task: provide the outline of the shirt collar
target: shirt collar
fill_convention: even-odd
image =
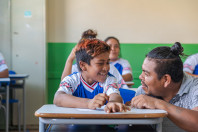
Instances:
[[[184,94],[189,92],[190,88],[189,86],[192,82],[193,81],[192,76],[191,76],[184,72],[184,76],[182,82],[182,83],[179,90],[177,94],[180,96],[182,96]]]

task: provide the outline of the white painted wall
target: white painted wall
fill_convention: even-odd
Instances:
[[[49,0],[48,3],[48,37],[48,42],[76,42],[80,39],[81,33],[85,30],[89,28],[96,29],[99,34],[99,38],[103,39],[110,35],[113,35],[119,38],[121,42],[126,43],[174,43],[175,41],[179,41],[182,43],[198,43],[198,7],[197,9],[198,1],[196,0]]]
[[[5,59],[8,66],[9,67],[11,67],[11,47],[10,30],[10,5],[9,7],[10,2],[7,0],[0,0],[0,51],[4,56]]]
[[[44,104],[45,104],[46,76],[46,33],[45,22],[46,24],[45,17],[45,6],[46,8],[45,0],[14,0],[11,4],[11,25],[12,29],[11,33],[12,41],[12,69],[18,73],[24,73],[29,74],[29,78],[27,79],[26,88],[26,120],[27,124],[38,124],[38,118],[34,116],[35,111],[39,108]],[[30,15],[25,15],[26,10],[30,12]],[[23,99],[20,92],[17,97]]]
[[[26,92],[26,124],[38,124],[38,118],[34,116],[35,111],[39,108],[46,103],[46,95],[45,97],[46,89],[46,19],[45,21],[46,15],[46,5],[45,0],[12,0],[14,1],[6,0],[0,0],[0,50],[4,55],[9,68],[9,70],[13,70],[19,73],[24,73],[29,75],[29,77],[26,81],[26,86],[25,84]],[[20,100],[23,105],[22,94],[22,90],[16,90],[16,98]],[[14,123],[16,123],[17,111],[17,107],[14,107]],[[32,15],[28,17],[24,15],[26,11],[30,11]],[[23,109],[21,111],[23,114]]]

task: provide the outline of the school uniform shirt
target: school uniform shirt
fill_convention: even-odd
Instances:
[[[129,62],[126,60],[121,58],[120,57],[117,61],[113,62],[110,63],[113,64],[122,76],[123,75],[130,73],[131,75],[132,73],[132,69]]]
[[[110,64],[110,68],[109,73],[113,75],[115,78],[116,76],[118,87],[121,88],[128,88],[128,87],[123,79],[121,75],[113,64]],[[77,66],[77,64],[73,64],[72,67],[72,73],[76,72],[80,72]]]
[[[93,99],[95,95],[105,92],[108,96],[113,93],[121,94],[119,92],[116,78],[113,75],[109,74],[108,75],[106,81],[104,83],[96,82],[95,82],[91,85],[90,85],[84,81],[81,75],[81,73],[77,72],[76,72],[72,74],[68,76],[67,76],[61,81],[60,86],[58,90],[58,91],[62,91],[66,93],[77,97]]]
[[[183,69],[186,73],[187,72],[194,74],[197,74],[198,76],[198,53],[193,55],[192,55],[188,57],[184,63]]]
[[[6,64],[3,56],[0,51],[0,72],[4,71],[4,70],[8,69],[7,65]]]

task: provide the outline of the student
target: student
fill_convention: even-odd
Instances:
[[[119,58],[120,50],[120,43],[118,39],[114,37],[110,36],[112,37],[107,37],[105,40],[105,41],[111,48],[110,57],[110,61],[118,70],[122,76],[124,80],[124,81],[128,82],[126,81],[131,81],[133,80],[132,71],[131,67],[128,61],[122,58]]]
[[[79,69],[77,68],[77,64],[73,64],[73,62],[75,58],[75,55],[76,45],[72,50],[66,61],[66,62],[61,78],[61,80],[68,75],[70,75],[70,74],[75,72],[79,72]],[[125,83],[122,77],[118,71],[113,64],[110,64],[110,68],[109,73],[116,77],[117,79],[119,88],[128,88],[128,87]],[[89,29],[85,31],[84,31],[81,37],[81,38],[80,42],[81,41],[84,39],[91,39],[96,38],[97,34],[97,32],[93,30]]]
[[[73,70],[73,72],[71,72],[73,68],[72,69],[74,58],[75,60],[75,53],[77,45],[72,49],[72,50],[66,61],[66,62],[61,78],[61,80],[67,76],[74,72],[78,72],[78,69]],[[89,29],[85,31],[84,31],[79,42],[83,40],[84,39],[91,39],[96,38],[97,34],[96,32],[90,29]]]
[[[189,73],[198,75],[198,53],[197,53],[195,54],[194,54],[188,57],[185,61],[183,65],[185,67],[183,69],[184,71]]]
[[[109,73],[109,57],[110,47],[104,42],[97,39],[84,39],[77,44],[75,55],[76,55],[76,60],[78,67],[81,72],[77,73],[77,72],[65,77],[61,82],[60,86],[55,95],[54,100],[54,104],[58,106],[67,107],[80,108],[84,108],[95,109],[102,106],[107,102],[106,106],[104,110],[109,113],[111,112],[126,111],[127,107],[122,103],[122,99],[119,93],[117,82],[116,78]]]
[[[173,123],[179,127],[179,131],[197,131],[198,127],[197,122],[198,124],[198,78],[193,77],[183,72],[183,64],[180,55],[183,55],[183,48],[179,42],[177,42],[171,47],[157,47],[152,50],[147,54],[142,66],[142,72],[139,77],[142,85],[138,89],[136,95],[131,101],[131,107],[141,108],[156,109],[160,109],[164,110],[168,112],[167,120],[170,119]],[[167,122],[163,124],[163,131],[168,131],[168,126],[165,125],[171,124]],[[176,131],[177,128],[171,127],[171,131]]]
[[[1,52],[0,53],[0,78],[8,78],[9,76],[8,68],[6,64],[3,56]]]

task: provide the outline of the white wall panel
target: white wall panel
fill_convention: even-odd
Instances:
[[[34,117],[34,112],[45,103],[45,95],[46,73],[46,43],[45,38],[46,40],[45,33],[46,35],[45,28],[45,0],[13,0],[11,4],[12,6],[12,24],[11,22],[12,28],[12,68],[18,73],[24,73],[29,74],[29,78],[27,79],[26,88],[26,120],[27,124],[38,124],[38,118]],[[22,101],[22,96],[19,92],[18,96]]]
[[[11,67],[11,47],[10,30],[10,1],[8,0],[0,0],[0,51],[4,56],[7,64],[10,69]]]

